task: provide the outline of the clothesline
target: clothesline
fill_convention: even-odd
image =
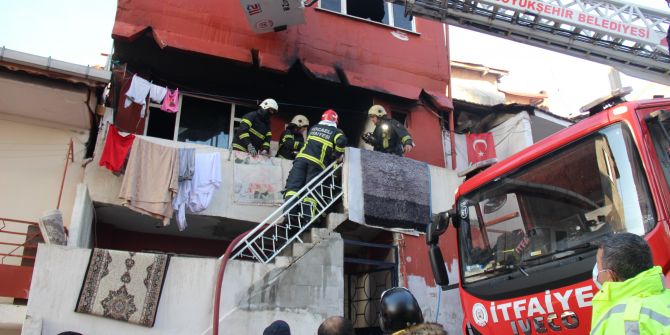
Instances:
[[[166,85],[168,88],[172,86],[182,88],[181,93],[185,94],[196,95],[218,100],[225,103],[244,104],[248,107],[256,107],[265,97],[257,98],[240,97],[210,93],[197,90],[187,85],[176,84],[174,81],[169,81],[156,75],[157,82],[168,83],[173,83],[173,85]],[[349,114],[360,114],[365,111],[332,106],[318,106],[284,102],[278,101],[280,106],[298,107],[302,108],[311,109],[318,111],[324,111],[328,109],[335,109],[338,113]],[[132,77],[135,73],[126,69],[124,71],[124,76],[129,75]]]

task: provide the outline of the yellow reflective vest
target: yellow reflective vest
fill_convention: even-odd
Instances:
[[[623,282],[604,282],[602,290],[597,293],[592,300],[593,308],[591,331],[591,335],[646,334],[670,334],[670,291],[664,288],[662,267],[656,266]]]

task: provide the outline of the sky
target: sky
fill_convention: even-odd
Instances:
[[[84,65],[105,65],[107,59],[101,53],[110,53],[112,49],[111,33],[114,21],[117,4],[117,0],[0,0],[0,48],[4,46],[10,49],[79,64]]]
[[[551,112],[565,116],[576,113],[580,107],[610,92],[608,75],[609,67],[587,61],[459,28],[450,27],[450,51],[453,60],[481,64],[509,71],[509,75],[501,81],[501,86],[510,90],[534,93],[544,90],[549,94]],[[110,53],[112,46],[111,31],[113,26],[117,0],[0,0],[0,45],[11,49],[84,65],[105,65],[107,58],[100,53]],[[633,98],[651,97],[654,93],[670,96],[670,87],[658,85],[622,75],[623,86],[633,86]],[[640,4],[649,7],[668,10],[665,0],[636,0]]]

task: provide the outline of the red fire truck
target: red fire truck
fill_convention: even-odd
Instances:
[[[591,301],[597,290],[591,279],[597,247],[594,242],[609,233],[626,231],[644,236],[651,246],[655,264],[662,266],[667,280],[670,260],[670,99],[625,102],[619,93],[592,104],[589,117],[466,180],[457,190],[454,208],[442,214],[430,225],[426,236],[437,285],[448,285],[448,279],[437,241],[450,223],[457,229],[459,254],[460,296],[464,313],[464,334],[589,334],[591,320]]]

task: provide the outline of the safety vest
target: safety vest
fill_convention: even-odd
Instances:
[[[597,293],[592,300],[593,308],[591,331],[591,335],[609,335],[670,334],[670,292],[664,287],[662,269],[658,265],[623,282],[604,282],[602,290]]]
[[[344,153],[347,141],[346,137],[341,130],[336,127],[324,124],[323,121],[318,124],[313,126],[309,132],[305,144],[296,157],[305,159],[317,165],[323,169]]]

